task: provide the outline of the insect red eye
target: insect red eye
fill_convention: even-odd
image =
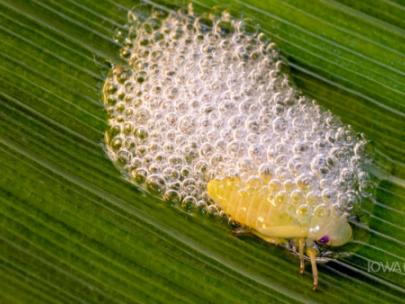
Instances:
[[[328,243],[330,239],[328,235],[325,235],[323,236],[319,239],[319,243],[323,244],[327,244]]]

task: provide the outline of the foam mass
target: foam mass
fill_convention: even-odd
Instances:
[[[291,83],[275,46],[263,33],[249,33],[244,30],[244,21],[232,18],[226,11],[220,16],[196,16],[190,11],[165,12],[154,9],[150,11],[129,11],[129,33],[123,40],[121,55],[127,64],[114,66],[104,85],[104,98],[109,127],[105,137],[109,157],[122,168],[131,182],[141,185],[169,201],[181,204],[187,208],[199,208],[210,213],[222,215],[221,209],[207,196],[207,184],[209,180],[236,176],[250,185],[254,182],[260,187],[271,188],[270,195],[281,196],[287,208],[294,201],[298,207],[302,204],[309,213],[320,205],[348,213],[367,193],[369,178],[364,168],[368,161],[365,154],[366,140],[329,111],[323,109],[312,99],[301,94]]]

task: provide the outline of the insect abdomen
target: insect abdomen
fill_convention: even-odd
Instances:
[[[270,225],[270,212],[272,208],[271,204],[261,192],[257,191],[250,191],[243,188],[239,178],[234,177],[232,178],[228,178],[221,180],[211,180],[208,184],[208,194],[216,203],[220,205],[224,212],[236,221],[253,229],[262,228],[263,225]]]

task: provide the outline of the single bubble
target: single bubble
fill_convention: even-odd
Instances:
[[[190,210],[195,206],[197,202],[195,197],[190,195],[185,197],[184,197],[182,201],[181,202],[181,206],[186,210]]]
[[[277,192],[281,190],[282,188],[282,182],[279,180],[275,178],[274,178],[270,180],[268,184],[268,188],[270,192]]]
[[[259,167],[258,171],[259,175],[261,175],[272,176],[274,172],[273,170],[273,166],[269,163],[262,163]]]
[[[285,179],[283,183],[283,187],[287,193],[289,193],[294,190],[296,186],[295,182],[291,179]]]
[[[132,171],[132,176],[134,179],[136,183],[140,184],[144,183],[148,174],[147,170],[144,168],[138,168]]]
[[[160,194],[164,193],[164,192],[166,185],[164,177],[159,174],[150,174],[146,179],[146,186],[148,190],[154,193]]]
[[[312,176],[309,174],[304,173],[297,177],[295,181],[299,188],[300,187],[301,189],[305,189],[309,188],[312,182]]]
[[[327,166],[327,161],[325,158],[323,154],[318,154],[312,159],[311,164],[310,166],[313,173],[314,174],[321,174],[323,175],[328,173],[329,171],[328,164]]]
[[[148,132],[146,128],[142,127],[138,127],[135,132],[136,137],[140,139],[141,140],[145,140],[148,136]]]
[[[170,189],[166,191],[163,196],[164,201],[172,203],[172,204],[176,204],[180,203],[181,199],[181,196],[179,192],[175,190],[171,189]]]
[[[313,191],[308,191],[305,197],[305,200],[307,204],[311,206],[316,205],[319,201],[319,197],[317,193]]]
[[[132,154],[129,151],[125,150],[119,150],[117,154],[117,163],[122,166],[126,166],[126,165],[131,163],[132,158]]]
[[[115,151],[117,151],[121,148],[122,144],[123,141],[121,137],[116,137],[112,140],[111,144],[111,148]]]
[[[285,191],[279,191],[274,197],[274,204],[276,207],[280,207],[287,203],[288,197],[287,192]]]
[[[327,207],[329,206],[325,204],[321,204],[317,206],[316,206],[313,212],[313,215],[318,218],[327,218],[330,214],[330,208]]]
[[[297,205],[304,202],[304,192],[300,190],[293,190],[290,194],[290,201],[292,204]]]
[[[302,204],[301,206],[300,204],[296,210],[296,213],[298,217],[301,221],[303,221],[307,220],[309,215],[310,215],[311,211],[311,210],[310,206],[306,204]]]
[[[214,216],[218,216],[218,215],[220,211],[220,209],[214,204],[212,204],[207,207],[207,213],[210,215]]]

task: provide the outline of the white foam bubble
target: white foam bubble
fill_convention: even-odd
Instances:
[[[111,159],[119,164],[128,174],[130,180],[138,184],[145,184],[148,189],[161,194],[164,199],[181,202],[187,206],[196,206],[216,212],[217,208],[207,196],[206,187],[210,179],[239,175],[245,181],[266,174],[271,176],[270,185],[278,192],[289,195],[291,200],[295,200],[303,186],[316,202],[334,205],[343,211],[349,211],[363,195],[362,191],[369,179],[363,167],[366,162],[364,148],[366,141],[362,135],[356,133],[330,112],[319,107],[317,103],[303,95],[292,86],[288,76],[282,69],[283,64],[275,47],[262,33],[250,34],[243,31],[243,21],[232,19],[226,12],[220,17],[204,18],[181,12],[173,12],[167,15],[155,10],[145,15],[130,11],[131,28],[121,53],[129,66],[115,66],[105,85],[105,106],[109,116],[109,129],[106,134],[106,143]]]

